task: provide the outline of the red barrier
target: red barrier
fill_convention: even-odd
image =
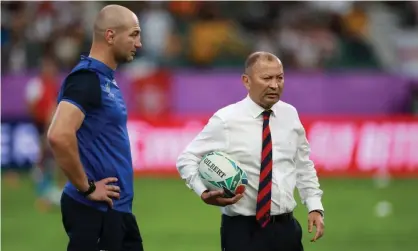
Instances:
[[[315,163],[319,176],[362,176],[366,177],[381,173],[388,173],[393,176],[404,177],[418,177],[418,118],[412,117],[339,117],[303,117],[302,121],[305,127],[311,147],[311,158]],[[191,140],[196,136],[206,123],[208,118],[175,118],[147,121],[131,118],[128,127],[131,139],[132,153],[134,168],[138,175],[178,175],[175,167],[175,163],[178,156]]]

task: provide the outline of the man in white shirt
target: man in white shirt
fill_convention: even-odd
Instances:
[[[284,84],[283,64],[275,55],[264,52],[255,52],[247,58],[242,81],[249,94],[244,100],[220,109],[211,118],[205,127],[178,158],[177,167],[181,176],[187,183],[188,187],[194,190],[205,203],[222,207],[221,244],[223,251],[262,251],[266,250],[295,251],[302,251],[302,229],[292,213],[296,205],[293,194],[295,186],[298,188],[302,201],[308,207],[308,232],[312,231],[314,225],[317,229],[312,241],[317,241],[324,233],[323,214],[324,210],[321,202],[322,192],[319,187],[318,178],[313,163],[309,158],[310,149],[303,126],[294,107],[280,100]],[[202,156],[212,151],[220,151],[226,153],[239,162],[248,175],[248,182],[245,192],[232,198],[224,198],[221,191],[210,191],[204,186],[197,173],[199,162]]]

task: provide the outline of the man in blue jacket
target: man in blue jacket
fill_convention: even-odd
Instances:
[[[132,61],[137,49],[141,47],[139,22],[137,16],[127,8],[117,5],[108,5],[100,11],[94,24],[93,42],[89,57],[83,57],[63,82],[58,99],[58,106],[48,133],[48,139],[56,159],[69,181],[64,189],[61,201],[62,218],[64,227],[69,237],[68,251],[88,251],[99,250],[118,251],[143,250],[141,237],[136,220],[132,212],[133,190],[133,172],[129,138],[127,128],[127,109],[121,92],[114,77],[115,70],[120,63]]]

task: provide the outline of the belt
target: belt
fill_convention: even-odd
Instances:
[[[293,213],[291,212],[287,213],[286,213],[278,215],[274,215],[270,216],[270,223],[281,222],[283,222],[291,220],[293,217]]]
[[[293,219],[293,212],[288,212],[290,213],[285,213],[278,215],[271,215],[270,218],[270,223],[281,222],[286,222],[292,219]],[[256,217],[254,216],[244,216],[240,215],[236,216],[232,216],[222,215],[222,218],[233,219],[243,219],[247,220],[256,221]]]

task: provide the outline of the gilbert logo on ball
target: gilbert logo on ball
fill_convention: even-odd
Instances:
[[[199,175],[203,182],[209,190],[216,190],[223,189],[225,193],[225,197],[232,197],[236,195],[245,191],[245,187],[248,182],[247,174],[241,168],[238,162],[234,160],[229,156],[226,153],[214,151],[207,154],[203,157],[199,165]]]

